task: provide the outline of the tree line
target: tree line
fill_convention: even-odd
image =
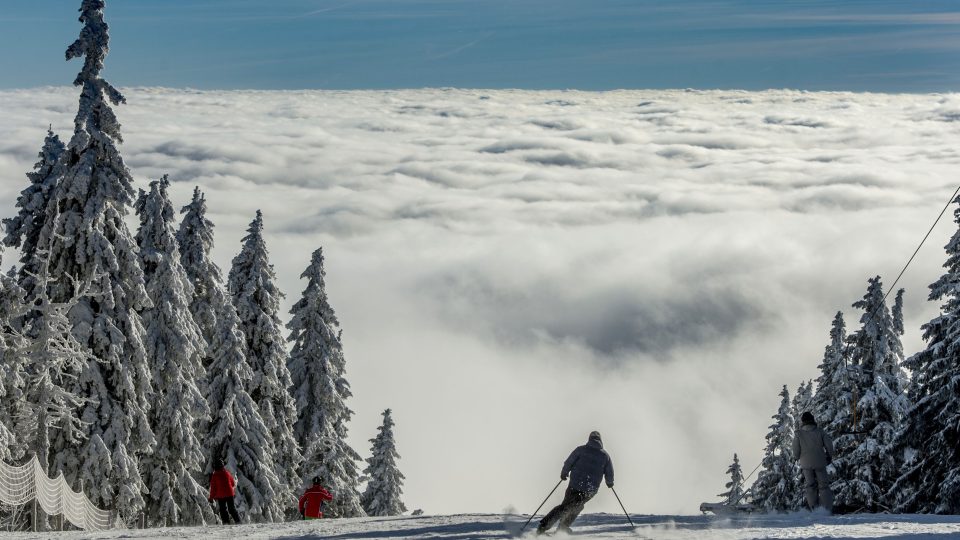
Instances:
[[[307,284],[286,325],[279,318],[281,298],[265,241],[263,215],[257,211],[226,278],[211,257],[214,236],[204,193],[197,187],[179,222],[168,192],[167,176],[138,191],[118,148],[122,132],[112,107],[125,103],[125,96],[101,77],[109,41],[103,0],[81,0],[81,35],[67,50],[65,57],[85,59],[74,85],[82,89],[72,137],[65,145],[51,128],[17,203],[17,216],[3,220],[3,245],[20,250],[19,264],[0,279],[0,459],[20,463],[35,454],[48,474],[62,471],[74,489],[82,489],[96,506],[113,510],[127,524],[145,519],[148,526],[212,523],[217,520],[207,499],[206,480],[212,462],[220,458],[237,477],[237,505],[248,521],[277,521],[295,517],[298,492],[317,476],[336,497],[325,509],[326,516],[395,515],[406,511],[401,498],[403,476],[397,468],[391,411],[387,409],[363,471],[359,454],[346,442],[352,411],[346,404],[351,395],[338,320],[325,292],[324,252],[317,248],[301,277]],[[124,219],[133,212],[140,220],[134,235]]]
[[[903,289],[897,290],[892,307],[888,306],[879,275],[869,280],[866,294],[851,306],[860,311],[859,328],[848,334],[843,312],[835,313],[816,380],[802,382],[791,399],[787,386],[780,391],[781,401],[766,438],[767,443],[757,479],[746,493],[738,487],[722,494],[726,502],[747,501],[764,510],[782,512],[804,509],[803,482],[791,448],[802,412],[809,411],[833,440],[837,456],[829,466],[835,513],[874,512],[960,514],[960,206],[953,212],[958,229],[945,247],[947,258],[942,276],[929,286],[929,301],[940,302],[940,314],[921,326],[926,348],[908,357],[903,351]],[[737,486],[741,483],[743,474],[736,456],[728,471]],[[953,203],[960,205],[960,196]]]

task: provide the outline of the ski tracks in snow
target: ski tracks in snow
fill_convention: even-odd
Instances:
[[[631,516],[637,527],[632,529],[622,514],[587,514],[576,521],[573,535],[557,534],[551,538],[594,538],[608,540],[819,540],[848,538],[866,540],[948,540],[960,537],[960,516],[864,515],[831,517],[800,513],[785,515],[768,515],[722,518],[703,516]],[[510,539],[518,532],[530,515],[509,513],[504,515],[484,514],[379,518],[364,518],[247,525],[118,530],[96,532],[0,533],[0,540],[42,540],[52,539],[75,540],[161,539],[212,540],[320,539],[335,540],[411,540],[415,539],[468,540]],[[536,516],[520,537],[535,540]]]

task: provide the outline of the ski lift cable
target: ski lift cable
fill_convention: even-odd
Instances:
[[[906,263],[901,270],[891,286],[888,289],[879,305],[875,307],[873,311],[869,313],[869,318],[873,319],[878,310],[886,305],[886,301],[892,291],[895,290],[896,286],[925,243],[928,239],[939,222],[950,206],[957,198],[960,193],[960,186],[958,186],[946,203]],[[856,410],[856,389],[850,382],[849,366],[846,354],[841,354],[844,370],[844,375],[847,380],[847,384],[853,392],[855,397],[851,402],[851,407],[853,410],[850,434],[863,433],[856,430],[857,425]]]
[[[886,300],[906,271],[943,216],[949,207],[956,199],[960,191],[960,186],[958,186],[954,193],[947,202],[921,241],[888,290],[883,299],[883,303],[885,304]]]
[[[739,482],[738,487],[743,488],[746,484],[746,483],[757,471],[763,463],[762,459],[757,465],[751,472],[750,474],[745,477]],[[746,495],[748,490],[742,490],[740,496],[736,500],[731,503],[731,506],[735,506]]]

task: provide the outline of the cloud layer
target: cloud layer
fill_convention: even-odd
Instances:
[[[194,184],[206,191],[217,230],[216,257],[226,269],[256,208],[265,213],[268,242],[289,307],[304,286],[296,279],[321,244],[328,255],[328,291],[342,321],[355,411],[351,442],[364,454],[383,408],[394,408],[409,506],[430,512],[491,511],[535,504],[552,485],[567,452],[595,428],[602,432],[618,468],[618,490],[636,512],[690,512],[722,489],[724,469],[736,450],[749,470],[757,462],[780,385],[814,377],[833,313],[843,308],[852,327],[860,316],[848,306],[865,292],[867,278],[880,273],[889,284],[956,186],[960,154],[960,96],[769,92],[628,91],[609,93],[445,90],[377,92],[204,92],[132,88],[118,113],[124,125],[123,155],[141,185],[168,172],[176,201],[185,203]],[[9,216],[50,122],[64,137],[71,128],[77,92],[71,88],[0,92],[0,202]],[[907,351],[920,347],[919,328],[938,308],[925,301],[926,285],[939,275],[943,245],[955,226],[945,218],[906,276]],[[616,501],[604,493],[591,508],[616,512]]]

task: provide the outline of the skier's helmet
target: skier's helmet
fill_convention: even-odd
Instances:
[[[816,423],[815,419],[811,412],[807,411],[801,414],[801,423],[805,425],[815,425]]]
[[[320,476],[315,476],[312,480],[312,481],[314,485],[318,485],[322,484],[322,480]]]
[[[599,441],[602,441],[601,436],[599,432],[597,431],[592,431],[589,436],[589,439],[595,439]]]

